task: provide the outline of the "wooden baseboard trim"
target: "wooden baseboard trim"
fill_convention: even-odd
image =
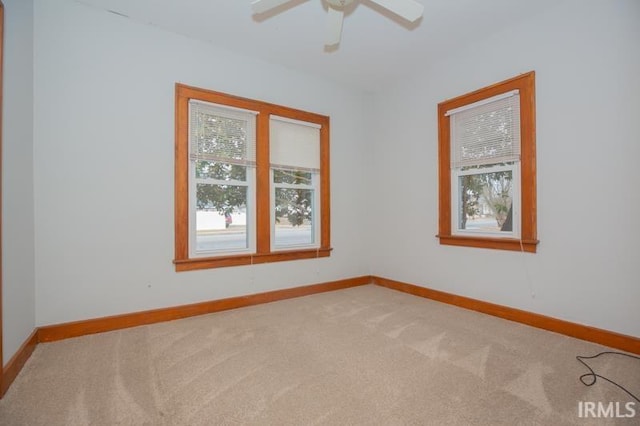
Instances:
[[[480,312],[501,318],[572,337],[637,354],[640,354],[640,338],[621,334],[585,325],[575,323],[500,305],[469,298],[380,277],[372,276],[372,283],[385,287],[421,297]]]
[[[33,332],[3,369],[0,385],[0,399],[5,394],[33,352],[39,342],[49,342],[86,335],[167,321],[282,300],[369,284],[374,284],[417,296],[480,312],[501,318],[633,353],[640,354],[640,338],[621,334],[508,307],[384,278],[375,276],[363,276],[354,278],[256,294],[174,307],[39,327]]]
[[[40,327],[38,331],[38,342],[49,342],[86,335],[167,321],[205,314],[303,296],[353,287],[372,283],[370,275],[354,278],[341,280],[250,295],[166,308],[106,317],[59,324]]]
[[[0,384],[0,398],[3,397],[35,349],[35,348],[38,343],[38,334],[36,328],[18,350],[15,354],[3,368],[2,377],[2,381]]]

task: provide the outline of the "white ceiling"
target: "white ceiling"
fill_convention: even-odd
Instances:
[[[251,0],[74,0],[80,3],[124,15],[133,20],[198,39],[211,42],[220,47],[308,73],[316,74],[372,92],[386,83],[420,71],[452,49],[460,48],[478,38],[484,37],[507,25],[511,25],[558,3],[560,0],[417,0],[425,6],[424,17],[414,24],[408,24],[368,0],[359,0],[345,16],[342,38],[339,48],[333,51],[325,51],[324,38],[326,7],[322,0],[294,0],[263,16],[252,16]]]

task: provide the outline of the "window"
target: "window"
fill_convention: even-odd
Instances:
[[[441,244],[534,252],[538,243],[536,227],[535,129],[535,73],[531,72],[439,104],[439,238]]]
[[[319,240],[319,228],[313,218],[320,215],[319,189],[320,155],[320,126],[312,123],[308,123],[272,116],[270,123],[270,153],[272,190],[271,194],[272,206],[272,250],[279,250],[294,246],[316,245]]]
[[[190,257],[204,257],[230,253],[252,253],[255,249],[255,233],[248,232],[255,227],[255,204],[253,194],[255,190],[255,113],[228,109],[192,99],[189,103],[189,128],[189,199],[194,201],[189,203],[190,247]]]
[[[177,84],[176,89],[175,264],[178,271],[330,256],[329,211],[329,118],[321,115]]]

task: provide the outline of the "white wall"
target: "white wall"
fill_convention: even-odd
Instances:
[[[466,47],[390,90],[365,97],[346,88],[287,69],[230,53],[212,46],[69,1],[35,0],[34,163],[29,165],[30,145],[22,146],[21,183],[11,184],[8,194],[19,193],[25,210],[15,217],[28,241],[17,258],[24,284],[12,296],[12,284],[5,282],[5,335],[6,354],[33,329],[33,297],[29,264],[33,265],[29,168],[33,166],[35,190],[35,267],[36,325],[42,325],[202,301],[368,274],[374,274],[633,335],[640,336],[640,281],[637,277],[640,198],[634,184],[640,181],[640,170],[634,162],[640,155],[640,85],[639,31],[640,3],[633,0],[568,0],[549,11]],[[332,257],[325,259],[179,273],[173,270],[173,90],[175,81],[332,115]],[[536,255],[442,246],[437,242],[437,102],[530,70],[537,71],[539,251]],[[17,76],[24,87],[29,85],[28,64]],[[29,141],[29,113],[22,113],[19,120],[27,121],[24,140]],[[23,1],[7,0],[8,11],[17,3],[28,9]],[[13,214],[5,212],[5,233]],[[5,127],[5,155],[10,140]]]
[[[33,153],[33,5],[31,0],[4,0],[5,10],[5,32],[3,134],[2,188],[3,220],[2,238],[3,252],[3,360],[5,365],[34,329],[35,314],[34,281],[34,220]]]
[[[363,104],[361,95],[323,80],[225,51],[208,44],[133,22],[125,18],[68,1],[35,0],[35,130],[36,324],[41,325],[196,302],[328,281],[368,274],[366,259],[361,256],[364,245],[357,236],[363,235],[362,215],[365,201],[365,176],[352,171],[364,168]],[[173,236],[174,83],[179,82],[332,116],[331,164],[332,180],[332,254],[331,258],[178,273],[173,268]]]
[[[640,2],[633,0],[570,0],[517,26],[508,27],[487,39],[479,40],[436,64],[412,80],[377,96],[374,108],[375,148],[370,173],[377,197],[371,210],[379,224],[372,233],[371,268],[374,274],[640,337],[640,278],[638,273],[640,224],[640,79]],[[440,246],[437,239],[437,103],[530,70],[536,70],[537,91],[538,213],[539,253],[534,255],[490,250]],[[394,227],[385,226],[390,217],[404,217],[407,221]]]

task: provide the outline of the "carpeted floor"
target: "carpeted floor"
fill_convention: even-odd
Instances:
[[[627,394],[601,380],[591,387],[584,386],[577,378],[588,371],[575,359],[575,355],[594,355],[608,348],[375,286],[369,285],[187,319],[39,345],[0,405],[0,425],[453,425],[640,425],[640,404],[636,404],[636,417],[623,419],[579,418],[578,401],[622,402],[633,401]],[[627,357],[608,356],[590,361],[593,369],[640,394],[640,363]]]

